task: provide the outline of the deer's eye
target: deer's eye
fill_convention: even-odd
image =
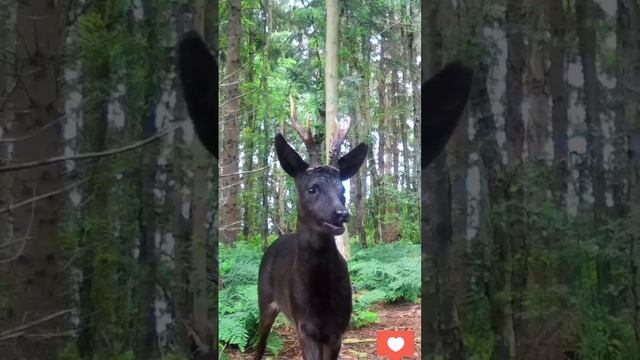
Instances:
[[[318,186],[316,185],[314,185],[308,189],[308,193],[311,194],[316,194],[318,191]]]

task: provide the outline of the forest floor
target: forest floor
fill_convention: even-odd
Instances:
[[[349,329],[345,335],[339,358],[343,360],[378,359],[386,359],[388,358],[376,355],[376,332],[380,330],[410,330],[414,332],[414,338],[415,356],[410,359],[418,359],[418,354],[420,354],[421,314],[420,301],[416,303],[405,302],[394,304],[380,304],[374,305],[372,310],[378,314],[380,322],[357,329]],[[302,354],[297,339],[295,328],[289,324],[275,329],[283,340],[284,346],[278,355],[277,359],[302,360]],[[253,358],[254,352],[242,353],[235,349],[225,351],[231,360],[245,360]],[[264,356],[265,359],[273,360],[274,356]]]

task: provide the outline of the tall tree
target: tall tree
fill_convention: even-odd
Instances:
[[[569,122],[567,113],[569,101],[565,79],[565,69],[566,25],[565,12],[563,2],[548,0],[546,5],[549,16],[549,22],[551,29],[551,40],[549,46],[550,59],[549,68],[549,88],[552,99],[551,119],[553,136],[553,147],[554,151],[553,162],[556,175],[556,185],[553,190],[553,195],[557,206],[565,206],[566,200],[569,156],[568,145],[568,130]]]
[[[265,40],[263,51],[262,88],[262,94],[264,107],[263,124],[263,135],[261,153],[259,160],[262,168],[268,166],[272,131],[270,126],[271,122],[269,118],[270,114],[269,79],[270,70],[269,59],[269,53],[271,41],[270,36],[270,32],[273,26],[272,15],[272,8],[269,4],[269,0],[262,1],[262,10],[264,18],[263,35]],[[268,180],[270,176],[275,176],[275,172],[271,173],[267,168],[262,178],[262,189],[261,200],[262,208],[264,212],[261,220],[261,241],[263,248],[266,248],[269,229],[269,215],[275,213],[270,207],[268,202],[270,190]]]
[[[328,161],[332,142],[336,137],[338,132],[338,114],[339,108],[338,79],[339,75],[338,70],[338,48],[339,26],[340,23],[339,14],[338,0],[326,0],[326,12],[325,73],[325,101],[326,105],[325,114],[326,127],[325,144],[325,153]],[[344,234],[335,237],[336,243],[339,250],[345,259],[349,259],[350,253],[348,235],[345,230]]]
[[[597,47],[596,42],[596,5],[593,0],[576,0],[575,7],[578,37],[578,45],[584,76],[584,96],[586,119],[588,129],[587,138],[590,162],[590,174],[592,178],[594,204],[593,208],[594,218],[598,219],[605,214],[606,207],[605,196],[606,188],[603,167],[603,138],[601,130],[600,111],[600,87],[597,75],[596,60]]]
[[[437,335],[436,346],[433,355],[440,355],[447,359],[466,359],[465,348],[462,337],[457,306],[455,302],[455,277],[454,250],[452,182],[447,151],[444,151],[434,159],[430,169],[426,169],[424,164],[427,160],[423,149],[422,162],[422,211],[421,218],[422,224],[423,256],[427,257],[429,266],[423,272],[423,287],[428,289],[424,298],[423,307],[428,308],[427,316],[423,321],[423,327],[428,329],[428,334]],[[429,24],[424,32],[425,41],[423,51],[428,53],[422,69],[427,68],[425,79],[428,79],[439,70],[447,56],[447,50],[444,46],[446,35],[441,22],[451,21],[452,10],[446,2],[434,2],[426,7]],[[430,104],[431,113],[425,110],[423,128],[424,130],[428,121],[432,127],[434,121],[456,121],[437,113],[436,93],[438,85],[430,87],[423,83],[422,104]],[[464,126],[465,121],[461,121],[457,129]],[[452,90],[458,84],[451,84]],[[458,138],[458,151],[461,142]],[[442,351],[437,351],[439,344]]]
[[[3,328],[9,328],[31,322],[47,319],[40,324],[38,331],[62,336],[40,338],[31,330],[27,330],[17,341],[11,356],[29,358],[46,358],[58,352],[68,333],[69,294],[66,290],[69,285],[64,266],[58,229],[61,214],[59,198],[49,197],[38,202],[13,210],[13,241],[20,243],[21,253],[10,266],[10,277],[12,281],[9,297],[11,315]],[[13,150],[13,160],[19,162],[34,161],[60,153],[59,128],[55,122],[61,114],[58,108],[60,104],[58,76],[60,71],[62,48],[65,31],[65,2],[24,1],[17,4],[16,30],[19,35],[15,50],[15,65],[18,70],[16,87],[9,99],[13,109],[13,122],[9,128],[11,137],[24,136],[39,131],[28,141],[15,142]],[[37,195],[59,190],[63,184],[61,171],[57,164],[18,171],[13,177],[11,196],[14,204]],[[9,354],[8,350],[0,350],[5,354]],[[46,124],[55,124],[45,128]]]
[[[227,31],[228,35],[228,45],[226,53],[226,93],[225,104],[222,108],[223,114],[223,136],[222,141],[224,145],[221,149],[220,167],[221,177],[220,186],[223,190],[220,195],[220,238],[223,243],[230,244],[234,242],[238,231],[241,227],[240,210],[238,204],[238,186],[234,186],[239,182],[238,172],[239,168],[239,141],[240,127],[239,120],[241,99],[240,98],[241,60],[240,56],[242,44],[241,9],[241,0],[230,0],[229,5],[229,18]]]
[[[217,264],[215,253],[216,242],[211,238],[210,231],[211,222],[207,220],[213,198],[214,205],[213,216],[217,211],[217,196],[212,196],[210,188],[218,188],[216,183],[211,184],[210,169],[217,166],[217,162],[211,162],[211,156],[200,141],[194,141],[192,147],[193,154],[192,167],[193,171],[191,212],[192,218],[191,267],[189,280],[191,305],[190,324],[192,328],[191,335],[199,353],[207,353],[215,346],[217,319],[216,305],[214,288],[217,284],[216,270]],[[194,6],[195,22],[194,27],[200,34],[205,34],[204,38],[209,47],[216,44],[217,31],[211,31],[212,16],[215,20],[217,13],[217,3],[210,0],[198,0]],[[208,100],[215,103],[216,97]],[[214,169],[214,177],[218,171]]]

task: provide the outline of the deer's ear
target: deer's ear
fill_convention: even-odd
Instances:
[[[275,137],[275,146],[277,155],[280,163],[284,171],[290,176],[295,178],[299,174],[305,171],[309,166],[299,155],[287,142],[281,134],[277,134]]]
[[[430,79],[422,84],[422,128],[421,132],[422,154],[422,169],[426,168],[437,156],[441,152],[451,136],[463,112],[470,93],[472,78],[472,70],[458,62],[452,62]]]
[[[366,158],[368,151],[368,145],[362,143],[360,144],[338,160],[338,166],[340,173],[340,179],[344,181],[350,178],[355,175],[364,162]]]
[[[181,80],[185,101],[196,132],[200,140],[205,147],[214,157],[218,158],[218,134],[217,111],[218,101],[217,97],[218,91],[218,69],[216,60],[212,55],[200,36],[196,31],[189,31],[184,35],[179,44],[177,50],[179,75]]]

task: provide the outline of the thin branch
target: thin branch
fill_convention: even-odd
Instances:
[[[272,165],[270,164],[263,167],[256,169],[248,171],[242,171],[233,173],[225,174],[221,174],[220,173],[219,178],[234,176],[237,175],[241,175],[253,173],[261,171],[266,169],[270,167]]]
[[[72,312],[72,309],[65,309],[52,314],[46,316],[42,318],[19,326],[2,332],[0,332],[0,342],[5,340],[10,339],[16,336],[16,333],[21,333],[28,329],[47,322]]]
[[[237,186],[241,184],[247,180],[246,177],[245,179],[241,179],[240,181],[227,185],[220,187],[219,191],[220,190],[224,190],[232,187]]]
[[[122,147],[100,152],[94,152],[74,155],[53,157],[48,159],[34,161],[4,166],[0,167],[0,173],[12,171],[16,171],[31,168],[43,166],[60,162],[71,160],[80,160],[105,157],[110,156],[140,148],[172,132],[188,123],[188,121],[184,121],[180,124],[159,132],[148,138],[132,144]]]
[[[235,221],[235,222],[219,227],[219,230],[223,230],[240,229],[238,228],[232,228],[232,226],[240,224],[240,221]]]
[[[20,245],[19,249],[12,255],[6,258],[0,260],[0,264],[8,263],[13,261],[23,254],[27,241],[31,238],[30,236],[35,216],[35,200],[32,204],[30,217],[28,225],[24,235],[21,239],[8,241],[7,243],[0,246],[0,248],[4,247],[8,247],[12,244],[19,243]],[[36,185],[33,188],[33,196],[34,198],[37,191]]]
[[[258,55],[263,53],[262,50],[264,49],[264,45],[261,50],[254,53],[256,54],[250,58],[242,67],[227,75],[219,82],[220,86],[224,86],[225,81],[237,73],[242,71],[248,67],[255,59]]]
[[[42,199],[46,198],[65,192],[78,186],[88,181],[91,178],[87,177],[77,182],[75,182],[63,188],[52,191],[23,201],[17,204],[9,206],[0,210],[0,214],[13,211],[15,209],[28,204],[36,202]]]
[[[258,89],[257,89],[250,91],[233,98],[226,101],[219,105],[219,109],[220,109],[230,102],[237,100],[254,93],[258,91]]]
[[[37,135],[52,126],[56,124],[62,120],[63,118],[61,117],[57,119],[50,122],[29,134],[23,136],[11,138],[0,138],[0,143],[11,142],[17,142],[29,139]],[[2,108],[2,106],[0,106],[0,111]]]
[[[0,104],[0,111],[2,111],[17,88],[19,83],[21,83],[21,78],[17,77],[12,87],[6,92],[6,96],[5,97]]]

